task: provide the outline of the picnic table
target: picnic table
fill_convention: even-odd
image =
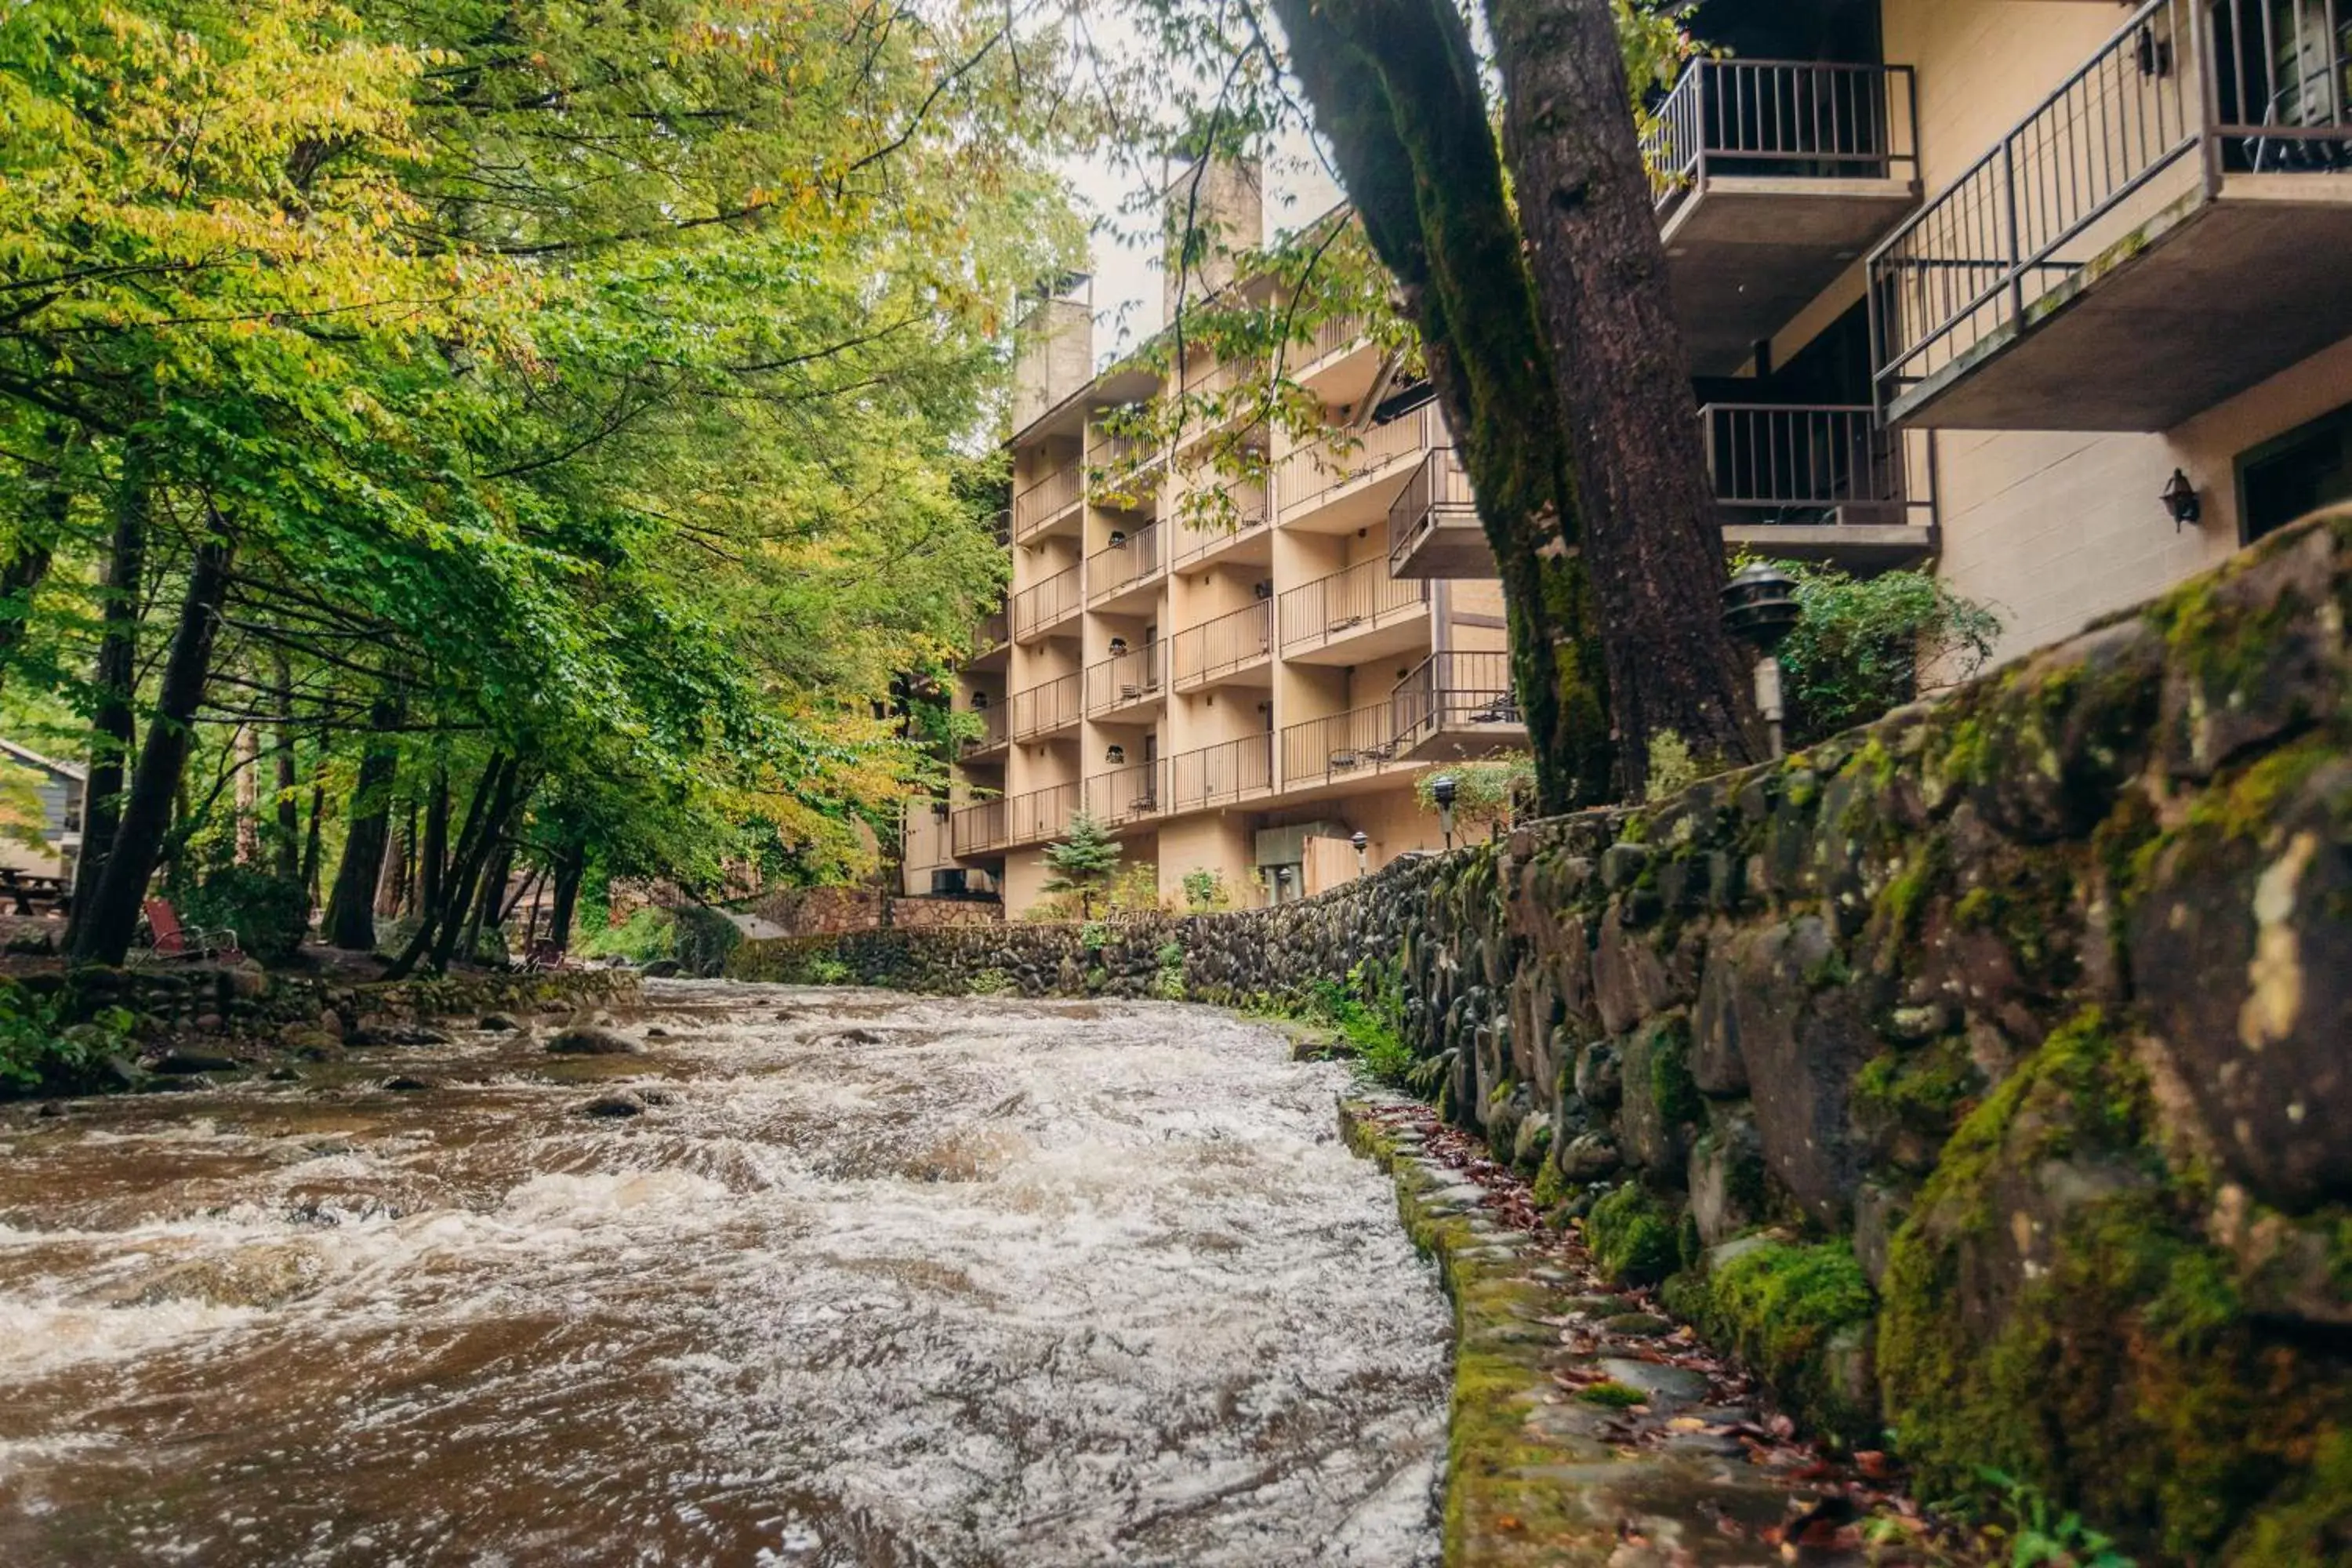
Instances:
[[[0,867],[0,893],[9,898],[11,912],[18,916],[30,916],[54,910],[62,911],[68,900],[65,878]]]

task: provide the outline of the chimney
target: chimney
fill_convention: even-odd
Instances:
[[[1016,328],[1013,385],[1013,428],[1018,432],[1085,386],[1093,375],[1093,319],[1090,279],[1086,274],[1071,274],[1027,302],[1027,308]]]
[[[1169,184],[1165,194],[1163,268],[1166,316],[1172,321],[1181,304],[1194,303],[1234,282],[1239,271],[1234,253],[1256,249],[1263,242],[1263,172],[1259,161],[1213,157],[1186,164]]]

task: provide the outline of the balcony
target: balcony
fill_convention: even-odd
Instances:
[[[1165,694],[1166,643],[1162,641],[1095,663],[1086,670],[1085,716],[1099,721],[1140,720],[1159,706]]]
[[[1164,808],[1163,767],[1159,761],[1149,761],[1088,777],[1085,786],[1086,811],[1108,826],[1127,826],[1158,816]]]
[[[1697,375],[1732,374],[1748,359],[1758,340],[1770,338],[1920,201],[1914,79],[1908,67],[1731,59],[1695,60],[1663,105],[1644,140],[1678,321]]]
[[[1096,430],[1087,458],[1092,469],[1089,500],[1102,509],[1146,515],[1155,510],[1167,470],[1167,447],[1144,437],[1114,435]]]
[[[1074,461],[1051,469],[1014,494],[1011,521],[1011,542],[1023,544],[1060,533],[1075,531],[1084,497],[1083,467]]]
[[[1166,567],[1162,528],[1154,522],[1129,533],[1114,531],[1111,544],[1086,558],[1087,604],[1093,610],[1115,609],[1149,599],[1155,591]]]
[[[957,809],[952,815],[950,828],[951,852],[960,860],[1002,849],[1006,842],[1006,801],[998,798]]]
[[[1311,532],[1344,533],[1379,523],[1425,454],[1452,443],[1436,405],[1431,401],[1389,422],[1357,432],[1341,432],[1289,452],[1276,468],[1275,491],[1281,526]]]
[[[1168,762],[1171,812],[1178,814],[1220,807],[1268,795],[1274,790],[1274,735],[1263,732],[1180,754]]]
[[[2352,16],[2335,0],[2265,5],[2253,0],[2147,0],[2111,39],[1969,170],[1880,246],[1869,260],[1878,399],[1888,419],[1927,427],[2142,431],[2167,430],[2352,331]]]
[[[1479,579],[1496,575],[1492,550],[1478,516],[1473,489],[1454,448],[1449,447],[1426,453],[1414,474],[1390,506],[1387,517],[1390,574],[1400,578]]]
[[[982,617],[975,628],[973,637],[973,651],[962,667],[968,670],[985,670],[1002,668],[1009,653],[1011,627],[1010,607],[994,611]]]
[[[1281,652],[1285,658],[1309,664],[1350,665],[1370,658],[1426,647],[1430,633],[1428,612],[1430,594],[1426,582],[1392,578],[1385,558],[1363,562],[1282,594],[1277,602]]]
[[[1200,570],[1214,564],[1267,564],[1271,558],[1270,538],[1266,526],[1270,513],[1267,484],[1262,480],[1228,482],[1222,489],[1227,505],[1221,515],[1173,521],[1171,571]]]
[[[1231,427],[1256,411],[1259,400],[1244,392],[1251,383],[1266,375],[1266,366],[1248,360],[1187,364],[1181,376],[1181,396],[1200,402],[1198,407],[1188,407],[1175,446],[1181,450]]]
[[[999,760],[1008,745],[1010,737],[1010,708],[1008,704],[997,703],[987,707],[971,710],[971,715],[980,721],[981,732],[976,736],[961,740],[960,760],[968,763]]]
[[[1281,776],[1286,793],[1369,778],[1411,767],[1400,744],[1397,710],[1391,701],[1384,700],[1351,710],[1286,727],[1281,733]]]
[[[1014,641],[1028,643],[1066,626],[1074,627],[1082,602],[1079,568],[1073,566],[1048,577],[1014,595],[1010,604],[1012,631]]]
[[[1359,316],[1331,318],[1317,324],[1307,342],[1290,342],[1286,351],[1287,378],[1315,392],[1328,405],[1352,406],[1360,403],[1374,388],[1385,356],[1382,348],[1368,333],[1367,322]]]
[[[1273,600],[1263,600],[1175,634],[1171,640],[1173,688],[1180,692],[1207,689],[1222,683],[1268,684],[1273,646]]]
[[[1397,685],[1391,700],[1396,721],[1396,739],[1401,753],[1420,760],[1453,760],[1486,755],[1528,744],[1527,729],[1513,692],[1508,654],[1501,652],[1444,652],[1433,654]]]
[[[1032,742],[1045,739],[1075,728],[1081,719],[1081,679],[1076,672],[1048,680],[1013,694],[1007,701],[1009,738],[1014,742]]]
[[[1717,405],[1700,408],[1707,462],[1727,545],[1777,557],[1822,561],[1866,572],[1916,563],[1936,548],[1933,451],[1925,433],[1886,429],[1867,406]]]
[[[1004,808],[1003,820],[1004,846],[1014,847],[1043,843],[1060,837],[1066,830],[1080,804],[1081,791],[1077,784],[1064,784],[1011,797],[1001,803]]]

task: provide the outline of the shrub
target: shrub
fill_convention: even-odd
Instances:
[[[676,919],[669,911],[646,905],[634,911],[624,923],[594,931],[575,944],[575,950],[583,957],[621,958],[640,964],[676,955]]]
[[[1916,699],[1927,684],[1953,684],[1976,673],[1989,660],[2002,626],[1992,610],[1952,593],[1939,579],[1921,571],[1897,571],[1862,580],[1833,567],[1778,561],[1772,564],[1793,577],[1801,618],[1780,651],[1788,704],[1790,744],[1799,747],[1876,718]]]
[[[1152,984],[1153,994],[1160,999],[1175,1001],[1182,1000],[1185,994],[1184,968],[1186,951],[1181,942],[1171,940],[1161,945],[1157,953],[1158,970]]]
[[[1520,809],[1535,800],[1536,776],[1532,755],[1525,752],[1506,752],[1488,759],[1465,762],[1416,776],[1413,785],[1416,798],[1423,809],[1434,813],[1438,808],[1432,792],[1435,777],[1444,774],[1455,780],[1454,812],[1457,841],[1469,837],[1472,827],[1507,826]]]
[[[68,1003],[64,994],[36,993],[13,981],[0,979],[0,1094],[70,1088],[96,1061],[126,1047],[134,1017],[121,1007],[110,1007],[79,1023],[65,1023]]]
[[[676,910],[674,943],[676,955],[687,973],[700,975],[721,973],[727,959],[744,939],[741,928],[719,910],[690,905]]]
[[[1233,899],[1219,869],[1196,868],[1183,874],[1181,884],[1187,911],[1193,914],[1205,914],[1230,910],[1233,906]]]
[[[1009,974],[1001,968],[991,967],[981,971],[972,976],[968,985],[968,992],[972,995],[992,996],[1010,993],[1013,988],[1013,984]]]
[[[285,880],[252,866],[222,864],[212,867],[182,900],[179,912],[184,925],[193,930],[227,928],[236,931],[241,950],[265,964],[283,963],[297,952],[308,933],[310,910],[307,893],[299,882]]]

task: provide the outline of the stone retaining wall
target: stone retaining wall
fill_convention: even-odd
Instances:
[[[1245,1003],[1351,977],[1442,1079],[1444,1113],[1524,1163],[1619,1279],[1665,1284],[1667,1299],[1747,1359],[1820,1430],[1896,1447],[1931,1496],[1966,1489],[1988,1465],[2019,1477],[2159,1561],[2287,1565],[2352,1559],[2352,516],[2295,529],[2160,601],[1964,689],[1768,767],[1708,781],[1659,805],[1530,824],[1499,845],[1406,860],[1317,900],[1272,910],[1108,926],[856,933],[831,943],[746,943],[730,966],[746,976]]]

